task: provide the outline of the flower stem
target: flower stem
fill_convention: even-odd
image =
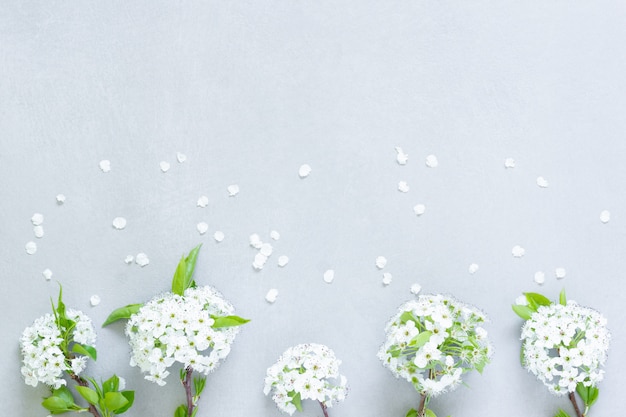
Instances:
[[[569,398],[573,406],[576,413],[577,417],[585,417],[585,415],[581,412],[576,399],[574,392],[570,392],[569,394]]]
[[[194,402],[191,388],[192,380],[192,376],[193,370],[191,366],[188,366],[185,370],[185,377],[182,382],[185,389],[187,405],[187,417],[191,417],[194,410],[196,406]]]
[[[420,394],[421,396],[420,404],[419,404],[417,412],[417,416],[420,417],[424,417],[425,409],[426,404],[427,396],[426,394]]]
[[[75,374],[70,372],[69,374],[72,380],[73,380],[79,385],[84,387],[88,387],[89,383],[84,379],[78,375]],[[102,417],[98,410],[93,404],[89,404],[88,411],[95,417]]]
[[[320,401],[319,403],[321,407],[324,414],[324,417],[329,417],[327,410],[327,406],[322,402]]]

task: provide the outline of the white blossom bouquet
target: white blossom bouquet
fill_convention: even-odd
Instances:
[[[610,338],[606,318],[596,311],[579,305],[574,301],[566,299],[565,291],[561,291],[558,302],[553,302],[541,294],[527,293],[517,299],[513,307],[514,312],[525,320],[521,333],[522,344],[520,357],[523,367],[538,378],[556,396],[568,396],[577,417],[584,417],[588,415],[590,408],[597,400],[599,392],[597,385],[603,378],[604,374],[602,367],[606,361]],[[569,417],[565,411],[560,409],[555,417]],[[575,394],[578,394],[584,405],[582,412]]]
[[[186,403],[179,406],[174,413],[174,417],[192,417],[196,415],[198,402],[206,383],[206,375],[215,369],[229,353],[239,326],[249,321],[233,314],[234,308],[220,293],[210,286],[198,287],[192,278],[198,253],[201,246],[196,246],[187,257],[183,256],[177,267],[172,283],[172,291],[157,296],[145,304],[133,304],[114,310],[103,325],[107,325],[120,319],[128,319],[125,330],[131,349],[130,365],[138,367],[146,374],[145,378],[162,386],[166,384],[166,377],[171,373],[167,370],[176,363],[180,364],[180,379],[185,389]],[[193,378],[194,371],[202,376]]]
[[[302,411],[301,400],[310,399],[318,402],[323,410],[324,416],[328,417],[328,408],[335,403],[345,399],[347,392],[347,381],[345,376],[339,374],[339,366],[341,361],[336,358],[333,351],[325,345],[317,344],[302,344],[289,348],[285,351],[275,364],[268,368],[265,380],[264,395],[273,394],[273,399],[280,410],[291,415],[297,410]]]
[[[468,371],[476,370],[481,373],[490,360],[492,348],[487,336],[487,332],[482,326],[486,321],[486,315],[477,309],[444,295],[421,295],[418,299],[409,301],[400,306],[397,313],[391,318],[386,327],[387,339],[378,352],[378,357],[394,376],[408,380],[420,394],[420,402],[418,408],[409,410],[406,417],[436,417],[435,413],[427,406],[432,398],[456,388],[462,381],[461,376]]]
[[[86,368],[88,359],[96,360],[97,352],[95,348],[96,334],[91,319],[80,311],[66,308],[62,300],[62,289],[60,289],[57,304],[52,303],[53,314],[47,314],[35,320],[34,324],[23,331],[20,342],[23,365],[21,371],[27,385],[35,387],[40,383],[50,386],[51,394],[43,400],[42,405],[54,415],[70,411],[81,412],[89,411],[94,417],[110,417],[124,413],[131,407],[134,401],[134,391],[124,390],[124,380],[115,375],[100,384],[92,378],[80,376]],[[66,377],[74,381],[76,390],[88,403],[87,408],[76,404],[72,392],[69,388]]]

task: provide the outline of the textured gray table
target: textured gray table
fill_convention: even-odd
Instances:
[[[17,340],[23,328],[49,310],[49,298],[57,295],[56,279],[64,285],[66,303],[89,314],[98,326],[115,306],[144,301],[167,288],[179,256],[201,242],[196,281],[216,286],[252,322],[239,333],[230,358],[210,377],[198,416],[280,416],[262,389],[265,371],[289,345],[310,341],[327,344],[336,351],[351,387],[347,400],[331,410],[332,416],[401,416],[419,400],[408,383],[395,379],[376,359],[386,321],[402,302],[412,297],[408,287],[418,282],[426,293],[443,292],[483,308],[492,320],[488,327],[496,353],[484,374],[467,376],[468,385],[432,402],[440,417],[549,416],[568,402],[554,397],[518,365],[519,321],[509,306],[522,291],[540,291],[554,298],[564,285],[572,299],[601,310],[608,317],[614,338],[595,417],[618,411],[626,366],[616,353],[625,351],[623,295],[624,291],[626,111],[626,12],[621,2],[527,2],[263,1],[227,2],[59,2],[3,1],[0,7],[0,240],[4,344],[0,345],[3,414],[24,417],[47,415],[38,403],[47,390],[22,384]],[[128,366],[128,349],[121,324],[99,330],[99,361],[88,369],[97,376],[118,372],[138,394],[130,416],[170,416],[183,395],[175,377],[163,389],[144,380],[137,369]],[[273,253],[262,272],[251,268],[256,251],[247,244],[250,233],[268,241],[271,229],[281,232]],[[144,268],[123,262],[127,254],[147,253],[151,263]],[[44,237],[33,237],[32,213],[44,214]],[[405,167],[396,163],[396,145],[410,155]],[[278,301],[271,305],[263,299],[270,288],[279,289]],[[115,230],[110,222],[120,215],[128,220],[125,230]],[[307,162],[313,168],[309,178],[299,179],[298,168]],[[321,415],[315,404],[305,404],[304,417]],[[429,169],[424,162],[429,154],[437,155],[439,167]],[[525,257],[516,258],[510,253],[515,244],[526,248]],[[533,280],[536,271],[545,271],[546,283],[540,287]],[[389,259],[382,272],[373,264],[379,254]],[[34,256],[24,252],[28,240],[39,245]],[[321,279],[327,269],[336,271],[332,285]],[[241,193],[229,198],[226,187],[238,183]],[[287,267],[276,266],[279,254],[291,258]],[[564,281],[554,278],[557,266],[567,269]],[[394,275],[390,286],[382,286],[383,271]],[[111,171],[103,174],[98,163],[110,159]],[[200,236],[195,226],[206,221],[209,232]],[[209,197],[206,209],[195,205],[201,195]],[[421,202],[427,210],[417,217],[412,208]],[[92,308],[89,297],[99,294],[102,304]],[[612,213],[609,223],[599,221],[603,209]],[[218,229],[226,235],[220,244],[211,237]],[[410,185],[407,194],[397,191],[400,180]],[[503,167],[507,157],[515,158],[516,168]],[[41,274],[48,267],[54,276],[48,283]],[[166,174],[158,167],[162,160],[172,165]],[[540,175],[548,181],[547,189],[536,185]],[[184,164],[176,161],[177,151],[188,156]],[[64,205],[55,203],[59,192],[67,197]],[[473,275],[467,271],[472,262],[480,266]]]

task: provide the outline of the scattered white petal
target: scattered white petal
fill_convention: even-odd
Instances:
[[[282,267],[286,266],[289,261],[289,260],[288,256],[284,255],[281,255],[278,259],[278,266],[281,267]]]
[[[435,168],[439,165],[437,157],[434,155],[428,155],[426,159],[426,165],[431,168]]]
[[[312,170],[312,169],[309,164],[304,164],[300,166],[298,173],[300,178],[305,178],[309,176]]]
[[[410,188],[407,183],[406,181],[400,181],[398,184],[398,189],[399,191],[404,193],[408,192]]]
[[[521,295],[516,298],[515,303],[517,305],[528,305],[528,301],[525,295]]]
[[[170,163],[166,161],[161,161],[159,165],[160,165],[160,167],[161,171],[165,173],[166,172],[170,169]]]
[[[102,160],[101,162],[100,160],[99,166],[102,171],[103,172],[107,173],[108,172],[111,170],[111,164],[109,160]]]
[[[239,193],[240,190],[238,185],[236,184],[231,184],[233,185],[229,185],[227,188],[230,197],[235,196]]]
[[[187,159],[186,155],[180,152],[177,152],[177,161],[180,163],[184,163],[186,160]]]
[[[410,292],[415,295],[419,294],[422,288],[420,284],[416,283],[414,283],[410,288]]]
[[[96,306],[100,304],[101,300],[99,296],[97,295],[92,295],[90,298],[90,302],[91,306]]]
[[[408,159],[408,154],[404,153],[404,151],[399,147],[395,147],[395,149],[397,153],[396,159],[399,165],[404,165],[407,163]]]
[[[557,279],[561,279],[565,278],[566,274],[566,272],[565,268],[560,267],[555,269],[555,275]]]
[[[58,194],[56,197],[57,204],[61,205],[65,203],[66,200],[66,196],[62,194]]]
[[[197,224],[197,228],[198,232],[202,235],[206,233],[208,230],[209,225],[205,222],[201,222]]]
[[[334,270],[328,270],[324,273],[323,277],[324,281],[329,284],[333,282],[334,278]]]
[[[135,258],[135,263],[142,267],[144,267],[149,264],[149,260],[148,256],[144,253],[138,253]]]
[[[260,249],[263,243],[261,240],[259,235],[255,233],[255,234],[250,235],[249,240],[250,246],[251,246],[257,249]]]
[[[31,217],[31,221],[34,226],[38,226],[42,224],[44,220],[44,218],[42,214],[40,213],[36,213]]]
[[[468,270],[470,274],[473,274],[477,272],[479,268],[479,265],[475,263],[473,263],[469,266]]]
[[[276,289],[270,289],[267,293],[265,297],[266,301],[269,303],[273,303],[276,301],[278,294],[278,290]]]
[[[274,240],[276,241],[280,239],[280,233],[278,231],[274,230],[273,229],[270,233],[270,237]]]
[[[127,264],[131,264],[134,260],[134,256],[132,255],[127,255],[124,261]]]
[[[383,256],[378,256],[376,259],[375,264],[378,269],[382,269],[386,266],[387,262],[387,259]]]
[[[545,276],[544,272],[540,271],[537,271],[534,275],[534,281],[538,284],[540,285],[544,284],[545,280]]]
[[[515,168],[516,164],[514,159],[509,157],[505,159],[504,164],[505,168],[510,169]]]
[[[207,207],[209,200],[207,196],[202,196],[198,199],[197,204],[197,206],[203,208]]]
[[[418,216],[420,216],[425,213],[425,210],[426,208],[424,204],[418,204],[413,207],[413,209],[414,213]]]
[[[391,284],[392,280],[392,274],[390,273],[384,273],[383,275],[382,284],[386,286]]]
[[[547,188],[549,185],[548,181],[543,177],[541,176],[539,177],[538,177],[536,181],[537,181],[537,185],[542,188]]]
[[[44,231],[43,226],[39,225],[33,227],[33,231],[36,238],[42,238],[44,235]]]
[[[517,245],[512,248],[512,255],[515,257],[520,258],[524,256],[525,254],[525,249],[522,247],[518,245]]]
[[[25,249],[27,253],[27,254],[31,255],[36,253],[37,249],[37,246],[35,242],[31,241],[25,245]]]
[[[52,271],[49,269],[45,269],[42,273],[42,274],[46,280],[51,280],[51,279],[53,275]]]
[[[123,217],[117,217],[113,220],[112,224],[115,229],[120,230],[124,229],[125,228],[127,224],[127,220]]]
[[[265,256],[268,257],[272,255],[273,249],[272,245],[268,243],[263,243],[260,249],[260,253]]]
[[[214,240],[217,242],[221,242],[223,241],[225,236],[223,232],[221,231],[216,231],[213,236]]]
[[[601,222],[606,224],[607,223],[610,221],[611,213],[607,210],[605,210],[601,212],[600,217]]]
[[[264,266],[268,258],[264,255],[260,253],[256,253],[253,263],[253,267],[258,270],[262,269]]]

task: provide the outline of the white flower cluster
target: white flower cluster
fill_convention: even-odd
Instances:
[[[396,377],[401,377],[412,383],[417,391],[429,396],[436,396],[454,388],[461,383],[461,374],[474,369],[481,371],[489,361],[492,349],[487,337],[487,331],[480,325],[486,321],[486,316],[479,310],[442,295],[423,295],[402,305],[386,326],[387,339],[380,349],[377,357],[386,365]]]
[[[61,347],[64,340],[52,314],[46,314],[36,320],[32,326],[28,327],[23,331],[20,342],[23,364],[21,371],[27,385],[35,387],[40,382],[56,389],[66,384],[62,372],[67,371],[77,375],[85,369],[87,357],[82,356],[67,357]],[[80,344],[95,347],[96,335],[91,319],[83,313],[69,308],[66,312],[67,318],[75,322],[75,326],[72,330],[72,340]]]
[[[168,368],[175,362],[179,362],[185,367],[190,366],[200,373],[207,374],[218,366],[220,361],[230,353],[231,345],[238,331],[238,327],[227,327],[213,328],[214,321],[212,317],[229,315],[234,312],[234,307],[213,288],[208,286],[186,289],[183,296],[168,292],[156,297],[147,303],[135,314],[130,317],[125,330],[132,350],[130,365],[139,367],[143,372],[149,374],[145,378],[160,385],[165,385],[165,379],[169,374]]]
[[[574,392],[578,383],[583,383],[585,387],[594,386],[603,378],[604,370],[600,369],[606,359],[611,335],[606,327],[607,321],[599,312],[579,305],[573,301],[568,301],[566,305],[554,304],[539,307],[525,323],[521,332],[524,367],[532,373],[548,387],[551,392],[557,395],[565,395],[570,392]]]
[[[333,351],[325,345],[317,344],[300,344],[285,351],[278,361],[268,369],[265,381],[264,392],[266,396],[273,390],[273,399],[280,410],[291,415],[298,409],[294,403],[294,398],[297,397],[296,401],[307,399],[315,400],[327,407],[331,407],[333,403],[344,400],[347,393],[347,381],[345,377],[339,374],[339,366],[341,361],[336,358]],[[336,382],[328,380],[333,378]]]

